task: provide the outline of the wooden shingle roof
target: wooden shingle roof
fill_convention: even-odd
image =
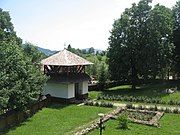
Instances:
[[[64,66],[68,66],[83,65],[89,65],[94,64],[77,55],[65,49],[47,58],[42,60],[41,63],[43,65],[49,65]]]

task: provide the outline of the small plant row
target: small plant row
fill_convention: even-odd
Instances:
[[[144,110],[156,111],[160,111],[168,113],[171,113],[180,114],[180,109],[176,108],[173,109],[169,107],[159,107],[155,106],[157,105],[148,107],[141,105],[135,106],[132,104],[128,104],[125,106],[129,109],[133,109]]]
[[[137,112],[133,111],[127,111],[129,110],[122,112],[126,114],[127,116],[128,114],[129,119],[130,118],[146,121],[149,121],[151,119],[153,119],[151,118],[155,116],[155,113],[151,112],[141,112],[135,111]]]
[[[86,100],[84,103],[84,105],[95,106],[103,107],[107,107],[112,108],[113,107],[113,103],[103,101],[99,102],[94,101],[90,100]]]
[[[160,104],[175,105],[180,105],[180,101],[175,101],[171,100],[167,101],[163,101],[162,99],[158,98],[149,98],[145,96],[139,96],[137,97],[131,96],[115,95],[110,95],[112,96],[108,95],[99,95],[97,98],[97,100],[104,100],[115,101],[119,101],[134,102],[140,102],[147,103]]]

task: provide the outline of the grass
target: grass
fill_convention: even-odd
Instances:
[[[131,90],[131,85],[125,85],[114,87],[102,92],[91,91],[89,94],[91,99],[93,98],[97,98],[98,94],[112,95],[133,96],[137,96],[135,97],[141,96],[145,96],[150,98],[153,97],[161,98],[162,100],[167,101],[173,100],[174,101],[180,101],[180,84],[153,84],[155,85],[150,84],[148,85],[142,85],[138,86],[136,90],[135,91]],[[173,87],[178,87],[178,92],[170,94],[167,94],[163,92],[166,89],[171,88]]]
[[[119,129],[118,126],[118,121],[114,120],[109,120],[109,121],[105,123],[106,127],[105,131],[103,131],[103,135],[145,135],[143,134],[150,135],[179,135],[180,133],[180,128],[179,130],[180,124],[180,115],[176,114],[166,114],[161,118],[160,123],[160,128],[153,127],[140,124],[133,123],[129,123],[128,125],[129,129],[125,130]],[[90,133],[90,135],[97,135],[99,134],[99,130],[97,129]]]
[[[98,113],[105,113],[111,110],[113,110],[112,109],[100,107],[89,106],[65,105],[53,105],[51,106],[43,109],[37,113],[31,118],[17,127],[13,128],[6,134],[11,135],[63,135],[73,130],[78,127],[91,121],[97,118],[98,118]]]

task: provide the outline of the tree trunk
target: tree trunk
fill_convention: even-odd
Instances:
[[[132,71],[131,75],[132,89],[132,90],[136,90],[137,80],[137,72],[135,66],[135,64],[133,58],[131,58],[131,71]]]

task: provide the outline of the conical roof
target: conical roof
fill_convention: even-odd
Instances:
[[[63,66],[67,66],[82,65],[87,65],[94,64],[77,55],[65,49],[61,51],[47,58],[42,60],[41,63],[41,64],[46,65],[52,65]]]

